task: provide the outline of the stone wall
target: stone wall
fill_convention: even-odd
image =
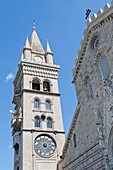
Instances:
[[[100,148],[99,149],[99,144],[97,144],[93,146],[88,150],[82,154],[80,155],[76,158],[74,159],[73,157],[73,160],[69,163],[64,166],[63,165],[63,170],[98,170],[96,169],[100,170],[104,170],[105,169],[106,161],[106,157],[104,155],[104,149]]]
[[[96,18],[94,14],[91,24],[89,23],[87,30],[85,30],[84,34],[84,38],[81,43],[81,48],[78,52],[78,58],[76,61],[76,65],[73,71],[73,82],[75,86],[78,100],[78,104],[80,105],[79,113],[75,113],[73,120],[77,120],[72,122],[65,145],[63,151],[63,161],[62,166],[64,170],[97,170],[95,169],[104,170],[104,169],[108,170],[113,168],[113,148],[110,146],[113,146],[113,113],[113,6],[110,8],[107,3],[105,12],[101,16]],[[76,137],[76,146],[74,146],[73,137],[75,133]],[[94,38],[98,36],[98,40]],[[95,45],[95,39],[97,44]],[[106,10],[109,8],[108,12]]]

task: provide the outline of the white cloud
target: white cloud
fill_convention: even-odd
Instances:
[[[13,148],[12,144],[11,143],[8,147],[8,150]]]
[[[5,80],[6,84],[10,79],[11,81],[14,77],[14,74],[10,72],[6,77]]]

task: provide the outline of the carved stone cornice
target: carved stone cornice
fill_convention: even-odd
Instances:
[[[43,63],[34,63],[33,61],[31,62],[21,61],[21,62],[18,67],[18,71],[14,82],[15,83],[17,82],[20,75],[20,74],[24,74],[28,75],[41,77],[54,79],[58,79],[58,73],[60,68],[59,65],[50,65],[46,63],[47,64]]]
[[[30,132],[34,133],[37,132],[44,133],[48,133],[61,134],[65,134],[65,132],[63,131],[49,130],[44,130],[38,129],[40,130],[36,129],[23,129],[22,128],[21,133],[24,132]]]
[[[51,68],[39,65],[35,65],[23,64],[23,74],[25,74],[35,76],[47,78],[58,79],[58,69],[54,68]]]
[[[28,92],[33,93],[37,94],[36,93],[38,94],[42,94],[43,95],[44,94],[49,95],[53,96],[51,95],[56,96],[60,96],[60,93],[51,92],[41,91],[30,89],[23,89],[22,91],[22,95],[25,91],[26,92],[30,93]]]

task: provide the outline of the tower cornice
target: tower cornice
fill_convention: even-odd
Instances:
[[[27,74],[29,75],[43,77],[45,78],[58,79],[58,74],[60,67],[59,65],[52,65],[45,63],[47,64],[43,63],[37,63],[33,62],[21,61],[18,67],[18,71],[14,82],[15,83],[17,82],[19,75],[20,77],[21,72],[23,72],[23,74]]]

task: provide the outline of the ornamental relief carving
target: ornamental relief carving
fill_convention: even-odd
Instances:
[[[108,79],[103,81],[103,83],[105,90],[109,96],[109,94],[113,95],[113,74],[111,74],[108,78]]]
[[[98,49],[94,56],[94,63],[97,64],[98,64],[99,60],[99,59],[105,52],[105,48],[102,48]]]
[[[53,69],[48,70],[41,68],[33,68],[26,66],[23,67],[23,72],[24,74],[35,75],[36,76],[49,78],[58,79],[58,70],[51,70]]]

